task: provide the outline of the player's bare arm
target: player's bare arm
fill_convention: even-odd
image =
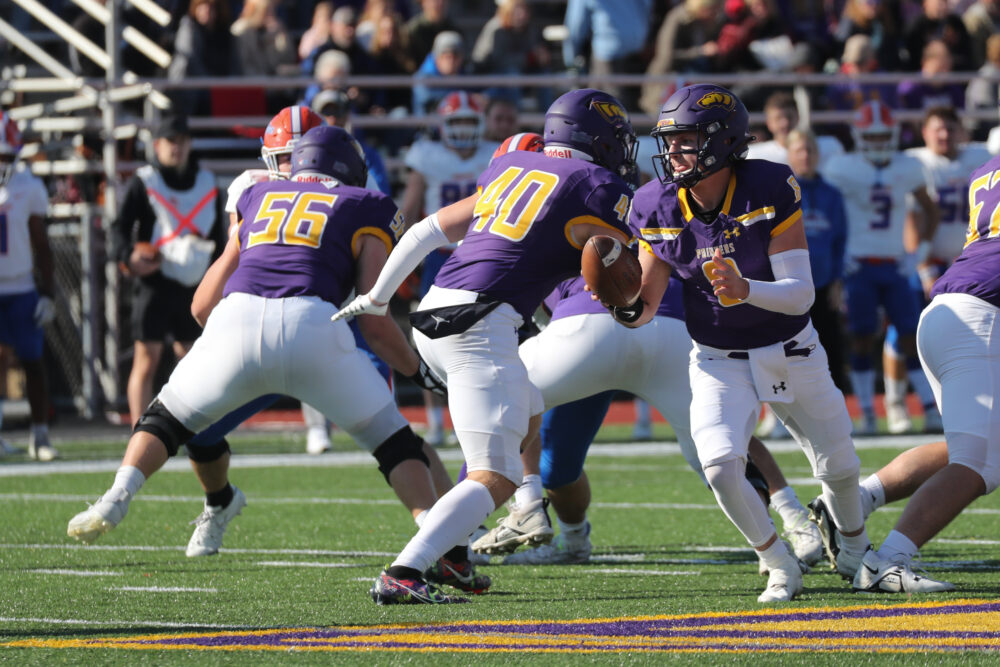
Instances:
[[[237,234],[231,234],[223,253],[209,268],[196,289],[192,302],[191,313],[195,320],[203,327],[212,311],[222,298],[223,290],[226,283],[238,266],[239,260],[239,246]]]
[[[408,228],[419,221],[424,205],[424,195],[427,185],[426,181],[421,173],[411,170],[408,175],[400,209],[403,214],[407,227]]]
[[[928,298],[936,276],[933,272],[929,272],[930,263],[931,245],[940,220],[940,210],[928,193],[926,187],[920,187],[913,191],[913,197],[920,208],[921,216],[915,216],[916,228],[918,240],[915,256],[916,267],[925,293]]]

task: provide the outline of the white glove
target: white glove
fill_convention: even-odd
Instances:
[[[49,296],[40,295],[33,314],[34,323],[38,328],[43,328],[54,320],[56,314],[53,300]]]
[[[373,303],[368,294],[358,296],[346,306],[331,317],[331,321],[336,321],[344,318],[353,317],[362,314],[385,315],[388,308],[388,303],[382,304]]]

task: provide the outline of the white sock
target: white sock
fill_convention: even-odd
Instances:
[[[526,506],[530,503],[541,500],[544,493],[541,478],[539,474],[531,474],[529,475],[524,475],[521,485],[516,490],[514,496],[514,503],[522,507]]]
[[[801,503],[793,489],[789,486],[787,486],[771,494],[770,506],[781,515],[784,525],[795,524],[806,510],[806,509]]]
[[[822,480],[823,498],[838,529],[853,532],[860,528],[861,532],[857,535],[850,537],[841,535],[846,550],[854,552],[864,551],[870,543],[864,524],[864,515],[860,495],[860,487],[855,474],[841,479]]]
[[[492,497],[484,485],[466,478],[440,498],[428,512],[418,532],[403,549],[392,564],[411,568],[423,572],[455,545],[465,543],[474,531],[496,508]]]
[[[898,379],[884,376],[885,394],[885,399],[887,404],[905,404],[905,398],[908,384],[906,379]]]
[[[121,466],[117,471],[111,491],[124,490],[130,499],[134,497],[142,487],[146,479],[145,475],[136,467],[132,466]]]
[[[783,566],[787,566],[787,562],[791,557],[782,540],[776,538],[773,543],[766,549],[756,551],[759,558],[772,570]]]
[[[917,545],[905,535],[896,530],[892,530],[887,537],[878,551],[879,556],[897,564],[906,564],[915,556],[918,551]]]
[[[590,533],[590,525],[586,518],[581,522],[577,523],[566,523],[557,517],[557,521],[560,531],[566,542],[573,543],[581,543],[586,541]]]
[[[866,519],[877,509],[886,504],[885,491],[882,483],[877,474],[872,474],[860,483],[860,493],[863,512]]]
[[[866,414],[874,414],[875,372],[873,369],[861,371],[851,370],[850,375],[851,383],[858,400],[859,405]]]
[[[426,519],[429,510],[422,510],[414,519],[414,520],[418,528],[422,527]]]
[[[301,406],[303,420],[309,430],[313,430],[322,431],[325,435],[327,430],[327,420],[324,414],[310,405],[303,403]]]
[[[908,371],[909,380],[920,400],[923,406],[935,405],[935,398],[930,385],[922,369],[914,369]]]

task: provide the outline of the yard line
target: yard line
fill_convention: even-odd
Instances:
[[[365,566],[365,564],[352,563],[331,563],[315,562],[293,561],[260,561],[255,564],[260,566],[283,567],[325,568],[341,568]]]
[[[613,509],[660,509],[683,510],[719,510],[718,505],[714,504],[665,503],[636,503],[622,502],[618,503],[610,502],[595,502],[590,505],[594,507]]]
[[[615,574],[638,574],[668,576],[700,576],[702,572],[696,571],[670,571],[620,568],[611,568],[589,569],[583,569],[583,572],[588,573]]]
[[[256,626],[243,625],[164,621],[160,620],[138,621],[104,620],[70,619],[37,618],[33,617],[10,617],[0,616],[0,622],[7,623],[34,623],[58,625],[106,626],[142,627],[155,628],[173,628],[177,629],[190,628],[245,630],[261,629]]]
[[[991,546],[1000,545],[1000,541],[996,540],[976,539],[955,539],[941,538],[939,539],[935,538],[934,542],[946,544],[973,545],[980,545]]]
[[[123,586],[119,587],[110,587],[106,590],[113,591],[142,592],[195,592],[216,593],[219,591],[215,588],[181,587],[170,587],[150,586],[146,587],[134,586]]]
[[[399,504],[399,500],[381,499],[297,497],[255,497],[251,498],[253,504],[271,504],[288,505],[292,504],[313,505],[395,505]],[[92,494],[87,495],[79,494],[34,494],[0,493],[0,500],[21,501],[89,502],[96,497]],[[186,496],[143,494],[136,497],[134,500],[154,502],[204,502],[204,496]]]
[[[363,558],[370,557],[390,557],[398,554],[395,552],[322,550],[316,549],[259,549],[237,548],[221,548],[219,553],[261,555],[302,555]],[[55,544],[22,544],[0,543],[0,549],[28,549],[107,551],[141,551],[145,552],[168,551],[185,551],[185,546],[111,545]]]
[[[28,569],[26,572],[44,574],[52,574],[76,576],[94,577],[105,576],[124,576],[124,572],[108,571],[97,571],[79,570],[55,568],[51,569],[47,568],[39,568],[35,569]]]

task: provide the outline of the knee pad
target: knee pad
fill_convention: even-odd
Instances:
[[[849,438],[845,440],[839,440],[835,447],[830,446],[828,450],[822,452],[816,451],[816,466],[815,475],[817,479],[823,481],[843,479],[858,475],[860,471],[860,461],[852,442]]]
[[[989,457],[989,444],[986,438],[969,433],[951,432],[947,435],[949,464],[959,464],[971,469],[982,477],[987,495],[996,489],[1000,480],[1000,471],[995,463]]]
[[[706,478],[713,490],[714,490],[739,483],[741,477],[744,477],[746,473],[746,464],[744,460],[734,456],[734,457],[721,460],[703,468],[705,473]]]
[[[407,426],[392,435],[374,450],[373,454],[379,464],[379,471],[383,474],[388,484],[391,471],[402,462],[412,459],[422,461],[429,469],[429,461],[423,450],[423,441]]]
[[[200,463],[211,463],[216,461],[226,454],[231,452],[229,442],[224,438],[210,445],[194,445],[188,442],[187,453],[189,458],[193,461]]]
[[[745,476],[755,490],[763,494],[765,503],[769,505],[770,499],[769,485],[763,474],[760,470],[753,462],[747,459]]]
[[[185,427],[174,417],[158,399],[154,400],[140,418],[133,432],[148,432],[161,440],[166,447],[169,456],[176,456],[180,446],[185,444],[193,437],[194,433]]]

